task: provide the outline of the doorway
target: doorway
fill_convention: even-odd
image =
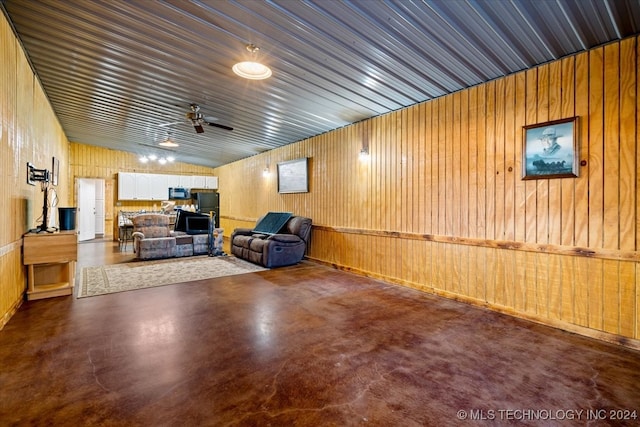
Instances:
[[[104,179],[76,178],[77,189],[78,211],[78,240],[83,241],[95,239],[97,235],[104,235],[105,225],[105,183]]]

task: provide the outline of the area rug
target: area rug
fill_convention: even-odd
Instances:
[[[141,261],[119,264],[83,268],[81,282],[77,297],[80,298],[133,290],[199,280],[262,271],[267,269],[232,256],[214,257],[203,256],[205,257],[182,258],[158,261]]]

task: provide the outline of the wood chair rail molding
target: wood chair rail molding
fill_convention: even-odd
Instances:
[[[337,233],[362,235],[413,240],[417,240],[473,246],[531,252],[593,258],[636,262],[640,262],[640,251],[626,251],[568,246],[530,243],[514,241],[490,240],[448,236],[381,230],[373,230],[326,226],[322,225],[313,225],[311,229]]]
[[[220,215],[220,219],[223,219],[233,221],[246,222],[255,224],[258,218],[240,217],[236,216],[224,215]]]

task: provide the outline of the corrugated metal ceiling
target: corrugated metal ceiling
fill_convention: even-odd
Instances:
[[[218,166],[365,119],[440,96],[640,32],[640,3],[636,0],[556,0],[292,1],[234,1],[2,0],[3,8],[16,30],[70,141],[74,141],[138,153],[174,154],[177,160],[209,166]],[[230,71],[233,64],[252,57],[245,47],[249,42],[261,47],[256,59],[272,67],[273,77],[263,81],[242,80]],[[188,123],[165,124],[183,120],[191,102],[199,105],[203,114],[217,123],[234,127],[233,132],[206,125],[204,133],[198,135]],[[156,146],[170,131],[180,148],[169,150]]]

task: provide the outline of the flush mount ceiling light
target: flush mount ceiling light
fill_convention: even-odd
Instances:
[[[272,72],[270,68],[256,61],[245,61],[235,64],[232,68],[234,73],[241,77],[252,80],[261,80],[269,78],[272,74]],[[252,44],[248,44],[246,48],[252,55],[255,60],[256,53],[260,48]]]

